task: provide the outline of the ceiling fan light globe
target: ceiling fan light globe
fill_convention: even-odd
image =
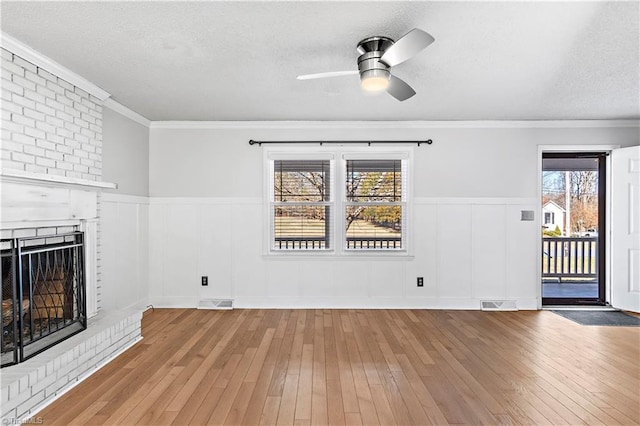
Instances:
[[[379,92],[386,91],[389,86],[390,73],[385,70],[371,70],[361,73],[361,85],[362,89],[368,92]]]
[[[383,77],[372,77],[362,80],[361,85],[364,90],[370,92],[378,92],[385,91],[388,87],[389,81]]]

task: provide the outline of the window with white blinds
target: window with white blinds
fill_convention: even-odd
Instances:
[[[331,196],[331,162],[327,160],[273,160],[272,205],[272,225],[273,233],[272,250],[327,250],[332,247],[331,238],[332,209]]]
[[[377,159],[373,160],[346,160],[346,179],[344,211],[345,227],[345,249],[350,250],[400,250],[404,248],[403,240],[406,176],[403,165],[403,160],[397,159]]]
[[[361,153],[333,151],[328,155],[325,149],[314,157],[313,153],[294,154],[290,153],[280,153],[268,156],[269,172],[268,180],[269,212],[269,252],[326,252],[338,253],[361,252],[407,251],[407,222],[408,154],[395,152],[390,154],[365,152]]]

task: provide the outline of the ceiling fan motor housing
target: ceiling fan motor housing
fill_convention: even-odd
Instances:
[[[394,42],[391,38],[377,36],[365,39],[360,42],[357,47],[357,51],[361,54],[358,59],[358,67],[360,74],[361,80],[374,77],[381,77],[389,79],[390,75],[390,67],[386,64],[380,61],[380,59],[386,50],[393,45]]]

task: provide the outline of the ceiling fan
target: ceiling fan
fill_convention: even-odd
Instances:
[[[340,71],[301,75],[297,76],[297,80],[306,80],[360,74],[361,85],[364,90],[374,92],[381,92],[386,90],[390,95],[400,101],[408,99],[416,93],[414,89],[401,79],[391,74],[391,68],[411,58],[416,55],[436,40],[431,35],[416,27],[396,42],[387,37],[381,36],[368,37],[358,43],[357,50],[360,55],[358,59],[358,70]]]

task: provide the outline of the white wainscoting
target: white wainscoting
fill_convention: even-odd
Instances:
[[[507,198],[422,198],[413,200],[413,252],[410,258],[293,256],[263,256],[263,204],[260,198],[151,198],[149,209],[150,303],[163,307],[195,307],[202,298],[232,298],[237,308],[400,308],[479,309],[481,299],[517,300],[518,309],[538,309],[540,288],[536,280],[536,242],[540,234],[538,221],[520,221],[520,210],[537,210],[537,199]],[[201,276],[209,276],[209,286],[201,287]],[[424,277],[424,287],[418,288],[415,281],[418,276]]]
[[[148,304],[149,284],[149,236],[148,232],[149,214],[149,199],[145,197],[133,196],[108,193],[103,193],[101,199],[101,224],[102,228],[101,237],[101,275],[102,289],[99,302],[100,308],[109,311],[120,310],[128,308],[143,308]]]

